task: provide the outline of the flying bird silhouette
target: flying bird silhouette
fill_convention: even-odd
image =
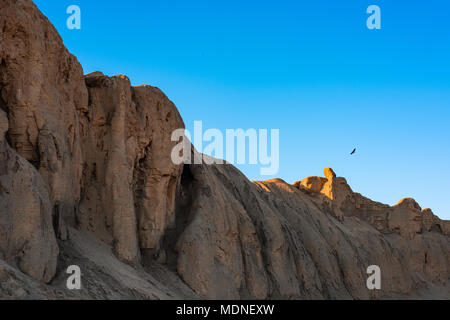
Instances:
[[[351,152],[351,156],[352,155],[356,152],[356,148],[352,150],[354,151]]]

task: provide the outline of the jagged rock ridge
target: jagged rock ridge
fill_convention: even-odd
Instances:
[[[149,86],[132,87],[126,76],[108,77],[99,72],[85,75],[77,59],[68,52],[54,28],[30,0],[0,1],[0,298],[121,298],[154,299],[186,298],[263,299],[277,298],[312,299],[423,297],[450,298],[450,222],[441,220],[428,209],[422,210],[414,200],[406,198],[393,207],[374,202],[352,191],[344,179],[337,177],[331,169],[325,169],[325,178],[310,177],[291,185],[278,179],[262,182],[251,182],[231,165],[174,165],[170,159],[172,147],[171,132],[185,126],[176,108],[159,89]],[[65,288],[65,267],[78,264],[83,270],[83,290],[75,292]],[[382,291],[369,291],[366,286],[366,267],[378,264],[382,271]]]

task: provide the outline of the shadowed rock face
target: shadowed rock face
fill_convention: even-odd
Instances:
[[[58,248],[52,224],[52,208],[46,186],[42,178],[34,167],[11,148],[6,141],[5,133],[8,129],[8,123],[5,113],[0,110],[0,241],[0,258],[15,266],[36,279],[46,282],[50,281],[55,274],[58,252]]]
[[[166,299],[174,298],[269,299],[274,298],[299,299],[450,298],[450,222],[441,220],[428,209],[423,209],[412,199],[403,199],[393,207],[376,202],[353,192],[345,180],[326,167],[324,177],[310,177],[291,185],[279,179],[252,183],[232,165],[174,165],[170,158],[175,142],[171,142],[171,132],[185,127],[176,107],[159,89],[149,86],[132,87],[126,76],[107,77],[98,71],[84,76],[80,64],[65,48],[57,32],[30,0],[0,1],[0,298],[115,298]],[[78,264],[83,272],[85,291],[71,292],[65,288],[65,267]],[[366,286],[366,268],[371,265],[380,265],[383,290],[369,291]]]

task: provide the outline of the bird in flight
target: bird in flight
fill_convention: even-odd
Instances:
[[[351,156],[352,155],[356,152],[356,148],[352,150],[354,151],[351,152]]]

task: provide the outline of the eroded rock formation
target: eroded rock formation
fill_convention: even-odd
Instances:
[[[308,298],[345,299],[350,298],[365,299],[399,295],[406,295],[426,287],[431,283],[445,284],[447,292],[450,273],[450,244],[448,234],[448,221],[441,221],[429,211],[422,211],[408,200],[399,205],[391,207],[377,203],[352,192],[343,178],[337,178],[332,169],[325,169],[326,178],[308,178],[292,186],[279,179],[260,182],[250,182],[235,168],[229,165],[219,166],[192,165],[188,168],[192,174],[189,189],[192,205],[188,208],[189,222],[180,237],[175,248],[178,255],[177,270],[185,282],[203,297],[228,299],[233,298]],[[383,270],[382,281],[385,292],[368,291],[365,282],[367,278],[366,270],[369,265],[378,265]]]
[[[174,144],[170,140],[170,134],[175,129],[185,127],[176,108],[159,89],[149,86],[132,87],[128,78],[121,76],[108,77],[98,73],[83,76],[82,68],[75,57],[68,52],[57,32],[31,1],[1,1],[0,27],[1,25],[0,70],[1,105],[8,116],[9,123],[8,140],[12,148],[38,170],[47,187],[51,207],[57,222],[57,234],[64,239],[66,225],[79,227],[93,232],[102,240],[114,246],[118,257],[131,263],[140,263],[140,249],[157,253],[166,227],[174,221],[175,190],[181,175],[181,166],[173,165],[170,159],[170,151]]]
[[[325,168],[324,171],[326,178],[318,177],[308,177],[294,184],[298,189],[304,192],[310,191],[310,195],[321,203],[324,210],[331,209],[337,218],[341,219],[345,216],[355,216],[363,219],[368,222],[381,232],[385,233],[396,232],[405,237],[412,238],[417,234],[433,230],[448,236],[450,232],[450,226],[449,221],[442,221],[429,209],[422,210],[420,206],[414,199],[406,198],[399,201],[395,206],[391,207],[371,200],[357,193],[354,193],[344,178],[337,177],[331,168]]]
[[[174,165],[170,158],[174,144],[171,140],[171,132],[185,127],[176,107],[159,89],[149,86],[132,87],[126,76],[106,76],[99,72],[84,75],[78,60],[68,52],[56,30],[30,0],[0,0],[0,298],[125,298],[158,299],[182,298],[265,299],[277,298],[296,299],[444,298],[450,298],[450,222],[441,220],[428,209],[423,209],[412,199],[404,199],[392,207],[371,200],[353,192],[345,180],[327,168],[324,177],[310,177],[291,185],[279,179],[252,183],[233,166],[198,164]],[[75,292],[65,288],[65,267],[78,264],[83,270],[83,290]],[[382,272],[382,290],[371,291],[366,288],[367,266],[380,265]]]
[[[181,174],[181,166],[173,164],[170,158],[171,150],[175,144],[170,141],[171,132],[176,129],[185,127],[176,108],[159,89],[149,86],[132,87],[128,78],[121,76],[108,77],[98,73],[85,76],[89,95],[89,106],[80,118],[80,130],[83,159],[83,168],[81,198],[77,216],[79,226],[96,234],[104,241],[114,244],[119,257],[130,262],[138,263],[140,259],[140,248],[143,253],[157,254],[166,228],[174,220],[175,193]]]
[[[5,134],[8,129],[8,121],[4,112],[0,109],[0,236],[0,258],[17,267],[24,272],[38,280],[48,282],[53,278],[56,268],[58,249],[52,223],[52,209],[47,188],[42,178],[34,167],[12,149],[6,141]]]

